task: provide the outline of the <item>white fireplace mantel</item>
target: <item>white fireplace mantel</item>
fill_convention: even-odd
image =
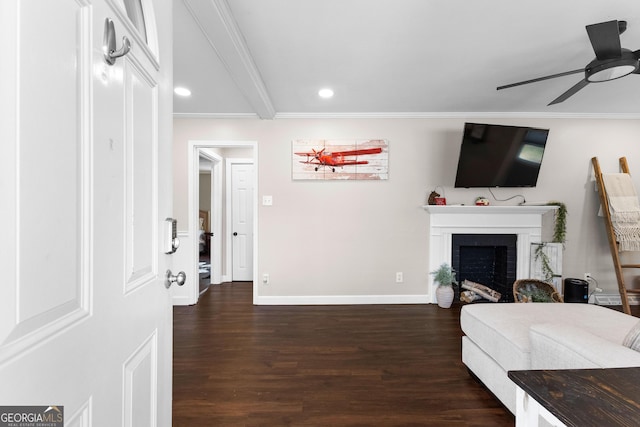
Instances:
[[[422,207],[429,213],[429,271],[435,271],[443,262],[451,265],[452,249],[452,234],[504,234],[517,235],[517,252],[516,279],[529,278],[529,272],[531,249],[531,243],[541,242],[542,226],[542,218],[544,214],[557,209],[557,206],[462,206],[427,205]],[[429,274],[429,293],[431,302],[435,303],[435,289],[432,276]]]

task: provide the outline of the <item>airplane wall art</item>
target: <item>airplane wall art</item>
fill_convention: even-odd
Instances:
[[[320,140],[299,139],[292,142],[292,176],[294,180],[383,180],[388,179],[388,141],[381,139],[359,140]]]

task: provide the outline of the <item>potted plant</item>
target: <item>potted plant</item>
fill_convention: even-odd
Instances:
[[[558,209],[555,214],[555,221],[552,243],[559,244],[563,247],[566,239],[566,231],[567,209],[564,203],[556,201],[552,201],[546,204],[552,206],[558,206]],[[546,281],[552,284],[554,277],[557,277],[550,264],[551,261],[544,248],[550,244],[544,242],[537,245],[534,255],[535,261],[540,261],[545,282]]]
[[[439,268],[431,273],[435,282],[437,283],[436,296],[438,306],[442,308],[450,308],[452,304],[454,296],[454,291],[452,286],[456,284],[455,277],[455,273],[447,263],[443,263]]]

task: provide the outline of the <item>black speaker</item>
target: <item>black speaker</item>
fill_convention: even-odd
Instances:
[[[563,298],[566,303],[588,303],[588,282],[584,280],[575,278],[566,278],[564,281],[564,294]]]

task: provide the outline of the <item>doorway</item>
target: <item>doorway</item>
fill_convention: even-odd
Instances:
[[[199,296],[207,291],[210,285],[220,283],[220,267],[212,268],[212,253],[219,252],[219,244],[213,239],[216,234],[220,235],[218,223],[220,216],[220,200],[216,200],[220,192],[213,192],[220,179],[216,175],[218,166],[221,161],[220,157],[214,153],[208,153],[206,149],[201,149],[199,155],[199,176],[197,187],[194,191],[198,196],[198,233],[196,237],[198,246],[199,290]]]
[[[189,146],[189,182],[189,234],[194,237],[188,240],[193,243],[189,251],[192,255],[191,277],[200,277],[201,233],[200,229],[201,217],[201,212],[200,203],[200,172],[205,169],[210,173],[211,203],[208,218],[210,235],[208,248],[210,271],[209,285],[218,285],[236,280],[233,271],[234,248],[232,222],[232,192],[229,188],[231,176],[229,170],[231,163],[251,163],[257,171],[257,143],[252,141],[190,141]],[[247,261],[250,265],[250,276],[248,280],[253,281],[255,290],[256,255],[254,248],[257,248],[257,215],[252,215],[249,226],[251,243],[249,246],[251,250],[247,257]],[[249,205],[253,212],[257,212],[257,173],[251,176],[252,189]],[[200,281],[192,281],[189,291],[192,304],[196,304],[201,294]],[[206,164],[206,167],[201,167],[201,163]]]

